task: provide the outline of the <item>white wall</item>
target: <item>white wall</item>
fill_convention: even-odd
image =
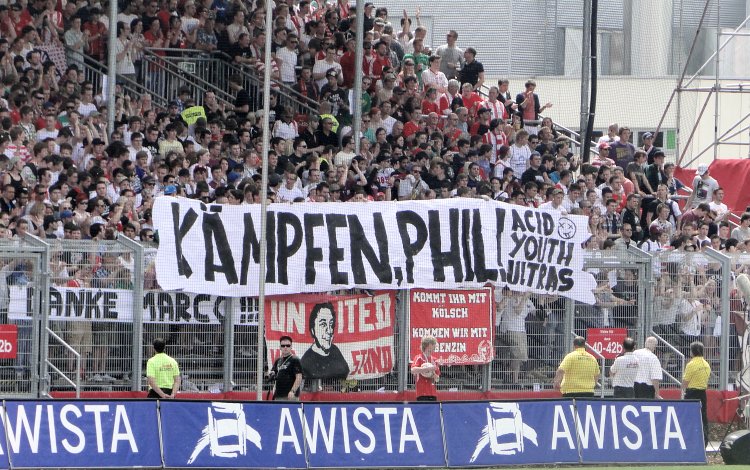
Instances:
[[[609,123],[613,122],[639,130],[655,129],[676,86],[676,78],[652,78],[608,77],[599,78],[595,130],[605,130]],[[563,126],[577,130],[580,122],[580,80],[566,77],[535,77],[538,93],[542,102],[553,101],[553,107],[544,113]],[[663,129],[680,128],[682,150],[692,130],[707,94],[696,92],[682,92],[681,103],[681,124],[677,127],[677,99],[675,98],[662,125]],[[721,94],[719,104],[719,134],[723,133],[750,111],[750,83],[747,94]],[[686,162],[713,142],[714,112],[714,100],[712,96],[700,122],[684,160]],[[747,144],[739,146],[724,145],[719,148],[719,158],[747,158],[750,141],[748,131],[733,140]],[[511,79],[510,91],[515,95],[523,88],[524,78]],[[709,163],[713,158],[713,151],[709,151],[689,166],[694,167],[699,163]],[[713,87],[713,80],[695,80],[691,87]],[[494,83],[498,78],[489,78],[485,83]],[[744,124],[750,126],[750,118]]]

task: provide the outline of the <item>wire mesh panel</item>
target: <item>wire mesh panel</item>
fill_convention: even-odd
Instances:
[[[37,249],[17,240],[0,243],[0,320],[2,352],[0,352],[0,391],[6,395],[27,396],[35,396],[39,387],[39,329],[41,325],[40,299],[43,271],[41,263],[42,257]]]
[[[68,377],[80,376],[83,390],[102,391],[130,389],[133,352],[133,289],[136,273],[133,252],[117,242],[110,240],[89,241],[71,240],[54,240],[50,247],[50,276],[49,319],[50,327],[81,355],[81,369],[76,370],[75,355],[64,348],[50,346],[49,354],[52,364]],[[68,384],[53,370],[50,375],[52,389],[68,389]]]
[[[690,359],[690,342],[701,341],[705,347],[705,358],[711,365],[714,372],[719,370],[719,351],[721,332],[721,303],[720,294],[723,282],[732,282],[732,279],[723,279],[720,264],[699,252],[671,251],[657,254],[662,269],[656,277],[654,310],[652,320],[652,330],[664,340],[657,352],[664,369],[676,378],[681,378],[684,362]],[[715,385],[719,375],[713,373],[711,383]]]
[[[495,293],[495,356],[491,368],[491,387],[495,389],[516,390],[521,389],[536,390],[551,388],[555,370],[567,351],[568,336],[564,329],[565,300],[559,296],[532,294],[515,292],[508,289],[497,289]]]

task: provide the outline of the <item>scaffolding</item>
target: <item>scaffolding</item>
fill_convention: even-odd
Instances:
[[[750,112],[741,112],[728,128],[721,129],[720,120],[720,96],[731,93],[740,94],[750,93],[750,80],[727,84],[727,77],[722,76],[721,59],[721,52],[737,38],[750,36],[750,32],[746,27],[750,21],[750,15],[746,15],[745,19],[731,32],[723,32],[721,25],[721,0],[706,0],[704,7],[687,56],[678,66],[681,72],[674,90],[667,104],[656,131],[658,133],[672,105],[676,106],[677,125],[676,164],[681,167],[687,167],[711,151],[713,160],[719,159],[719,146],[747,146],[750,159],[750,143],[740,140],[744,136],[750,137]],[[715,7],[716,29],[715,50],[695,72],[688,76],[688,65],[693,57],[701,35],[708,28],[706,18],[713,4]],[[704,95],[699,113],[689,132],[685,133],[680,129],[683,93],[696,93]],[[712,143],[688,155],[688,151],[705,113],[712,102],[714,118]],[[695,81],[708,75],[703,73],[712,63],[714,67],[713,86],[700,86]],[[682,35],[684,31],[681,24],[679,34]],[[723,35],[727,37],[722,41]]]

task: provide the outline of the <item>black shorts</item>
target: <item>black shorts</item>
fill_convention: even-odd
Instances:
[[[150,389],[148,393],[147,398],[154,399],[161,399],[161,398],[154,389]],[[170,388],[161,388],[162,392],[163,392],[167,395],[171,395],[172,393],[172,389]]]

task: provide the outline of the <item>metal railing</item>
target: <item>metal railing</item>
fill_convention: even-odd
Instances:
[[[651,331],[650,335],[655,337],[660,345],[661,344],[672,352],[676,354],[680,361],[679,376],[681,377],[684,372],[686,363],[684,354],[667,341],[654,331]],[[666,368],[662,367],[662,373],[668,377],[671,381],[675,383],[678,387],[681,386],[681,379],[673,376]]]
[[[586,346],[591,354],[598,358],[600,367],[600,377],[599,381],[600,393],[600,397],[604,398],[605,394],[606,384],[606,372],[605,374],[606,366],[606,358],[600,353],[595,350],[587,341]],[[576,336],[575,332],[572,332],[573,336]]]
[[[108,70],[107,65],[92,58],[86,55],[84,61],[76,64],[83,68],[84,79],[93,83],[100,84],[106,82]],[[122,87],[124,92],[133,96],[143,96],[141,95],[151,92],[144,84],[138,81],[122,75],[117,75],[117,83]],[[151,93],[152,97],[152,102],[159,107],[166,108],[168,101],[165,96]],[[65,46],[66,52],[74,52],[71,48]]]
[[[66,342],[51,329],[46,327],[47,334],[54,339],[75,357],[76,368],[73,372],[74,376],[74,379],[70,379],[67,375],[52,363],[49,358],[45,358],[45,363],[67,383],[74,387],[76,398],[80,398],[81,384],[82,363],[81,362],[82,358],[81,354]]]
[[[202,104],[203,94],[207,91],[213,91],[220,102],[234,103],[234,96],[228,91],[229,78],[235,75],[241,77],[244,89],[250,94],[251,110],[258,109],[262,100],[263,78],[256,70],[235,63],[230,56],[222,52],[208,52],[197,50],[148,48],[144,50],[141,80],[151,92],[165,97],[169,100],[175,98],[179,87],[186,86],[192,90],[192,95],[198,105]],[[293,88],[278,80],[272,80],[272,89],[280,98],[284,105],[290,107],[297,113],[317,113],[318,103],[297,92]]]

